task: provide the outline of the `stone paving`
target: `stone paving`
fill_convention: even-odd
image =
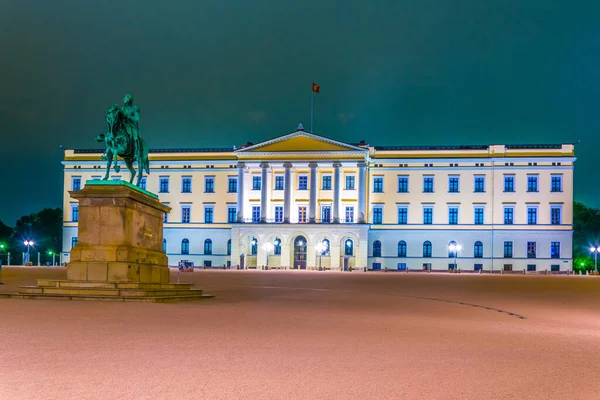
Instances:
[[[487,275],[257,271],[200,271],[180,274],[181,282],[194,283],[217,297],[199,302],[173,304],[109,303],[42,300],[0,299],[0,399],[498,399],[600,399],[600,380],[596,377],[600,364],[600,277],[590,276],[491,276]],[[0,294],[18,290],[18,286],[35,284],[36,278],[65,279],[65,268],[5,268]],[[171,270],[171,282],[177,282],[177,271]]]

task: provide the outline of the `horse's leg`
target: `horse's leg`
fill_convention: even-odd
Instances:
[[[112,165],[113,157],[113,156],[112,152],[108,149],[107,148],[106,155],[107,155],[106,160],[107,162],[105,175],[103,178],[103,180],[108,180],[109,176],[110,169]]]
[[[115,152],[114,157],[114,168],[116,173],[119,173],[120,171],[120,166],[118,164],[118,156]]]
[[[129,183],[131,183],[132,184],[134,179],[136,175],[136,171],[134,167],[133,166],[133,162],[130,158],[126,158],[125,160],[127,168],[128,168],[131,174]]]

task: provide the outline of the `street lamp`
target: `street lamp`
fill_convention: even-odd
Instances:
[[[598,270],[597,265],[597,258],[598,254],[600,251],[600,247],[592,247],[588,250],[590,250],[590,252],[594,253],[595,263],[595,268],[596,272]]]
[[[52,266],[55,266],[56,265],[55,262],[56,253],[51,250],[49,250],[48,253],[48,255],[51,255],[53,260],[52,262]]]
[[[320,271],[322,268],[321,261],[322,257],[322,253],[326,250],[327,250],[327,244],[322,241],[317,244],[316,249],[318,254],[319,260],[319,265],[318,267]]]
[[[454,256],[454,269],[457,270],[457,254],[460,249],[461,251],[461,246],[456,244],[450,244],[448,247],[449,251],[453,252]]]
[[[273,245],[269,242],[266,242],[263,246],[264,251],[265,249],[266,255],[266,266],[268,270],[268,261],[269,255],[272,249],[273,249]]]
[[[25,246],[27,246],[27,255],[26,259],[27,261],[23,263],[25,264],[28,264],[30,261],[30,246],[33,246],[35,243],[33,241],[29,240],[25,240],[24,243]]]

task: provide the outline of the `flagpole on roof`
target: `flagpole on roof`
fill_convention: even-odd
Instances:
[[[313,124],[314,104],[314,94],[320,92],[320,86],[313,82],[312,84],[311,101],[311,107],[310,126],[310,132],[313,133]]]
[[[310,123],[310,132],[313,133],[313,121],[314,103],[314,91],[315,90],[311,91],[311,104]]]

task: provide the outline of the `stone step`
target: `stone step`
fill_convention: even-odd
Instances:
[[[155,297],[195,295],[201,295],[203,290],[197,289],[188,289],[184,288],[176,289],[122,289],[95,287],[49,287],[28,286],[19,288],[20,293],[27,294],[41,294],[64,295],[77,295],[92,296],[97,295],[119,297]]]
[[[3,294],[3,297],[30,299],[43,299],[66,300],[98,301],[119,302],[136,302],[159,303],[170,303],[188,301],[193,301],[215,297],[209,294],[196,294],[192,295],[170,296],[144,297],[134,297],[90,295],[91,296],[77,295],[42,294],[21,294]]]
[[[51,280],[39,279],[37,282],[39,287],[51,287],[74,288],[93,288],[116,289],[188,289],[193,285],[189,283],[145,283],[123,282],[101,282],[79,281]]]

